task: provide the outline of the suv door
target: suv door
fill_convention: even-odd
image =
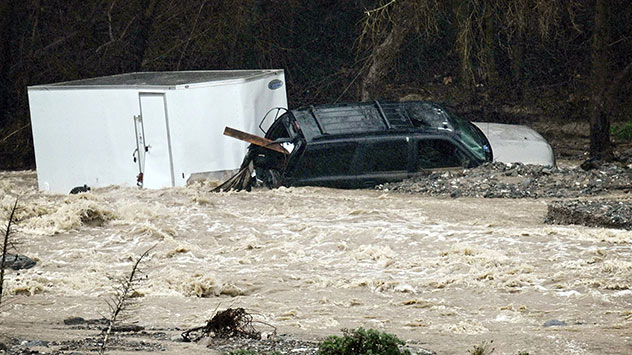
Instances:
[[[358,165],[358,182],[361,187],[371,187],[384,182],[402,180],[408,177],[411,170],[410,161],[410,137],[400,136],[402,137],[379,137],[366,139],[360,142]]]
[[[414,140],[414,164],[416,164],[415,171],[432,170],[450,168],[459,168],[470,167],[471,163],[473,159],[467,151],[449,139],[437,137],[422,137]]]
[[[297,165],[288,178],[290,185],[313,185],[337,187],[355,187],[357,183],[354,166],[357,159],[357,150],[358,144],[355,140],[345,142],[321,142],[314,144],[307,144],[303,153],[300,157]]]

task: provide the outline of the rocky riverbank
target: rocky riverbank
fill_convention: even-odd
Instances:
[[[500,198],[550,198],[561,199],[550,203],[546,221],[550,223],[579,224],[617,228],[632,229],[632,164],[632,159],[625,158],[617,163],[584,165],[583,166],[549,167],[519,164],[489,163],[476,168],[457,171],[440,171],[395,183],[390,183],[377,186],[379,190],[434,196]],[[617,198],[595,198],[599,196],[617,194]],[[581,200],[587,198],[592,200]]]
[[[602,165],[599,169],[584,170],[579,167],[564,167],[560,168],[520,164],[488,163],[476,168],[456,171],[440,171],[399,182],[385,184],[376,187],[381,190],[408,193],[416,193],[433,196],[468,197],[501,198],[572,198],[599,195],[616,192],[632,192],[632,170],[627,166],[619,163]]]
[[[580,224],[590,226],[625,229],[632,230],[632,199],[625,199],[621,200],[613,199],[601,199],[597,200],[577,200],[555,201],[549,204],[545,222],[553,224]]]

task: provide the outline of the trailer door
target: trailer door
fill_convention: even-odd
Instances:
[[[141,160],[139,165],[142,176],[142,186],[149,188],[157,188],[174,186],[174,182],[173,161],[171,151],[169,125],[166,107],[165,95],[161,93],[139,93],[140,111],[141,114],[140,121],[144,135],[143,139],[144,149],[138,148],[145,151],[138,156]]]

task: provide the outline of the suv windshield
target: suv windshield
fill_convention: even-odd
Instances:
[[[486,139],[473,124],[466,120],[452,114],[451,118],[457,134],[470,151],[478,158],[484,161],[490,148]]]

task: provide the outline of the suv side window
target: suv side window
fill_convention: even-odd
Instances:
[[[408,142],[403,139],[368,142],[363,144],[363,150],[361,173],[382,172],[408,171]]]
[[[440,139],[424,139],[419,141],[417,145],[418,153],[418,169],[430,169],[439,168],[460,167],[463,163],[461,158],[458,153],[458,148],[451,141]]]
[[[352,165],[357,147],[357,143],[344,143],[330,144],[316,145],[307,148],[304,153],[297,168],[297,177],[302,178],[321,177],[330,176],[351,175]]]

